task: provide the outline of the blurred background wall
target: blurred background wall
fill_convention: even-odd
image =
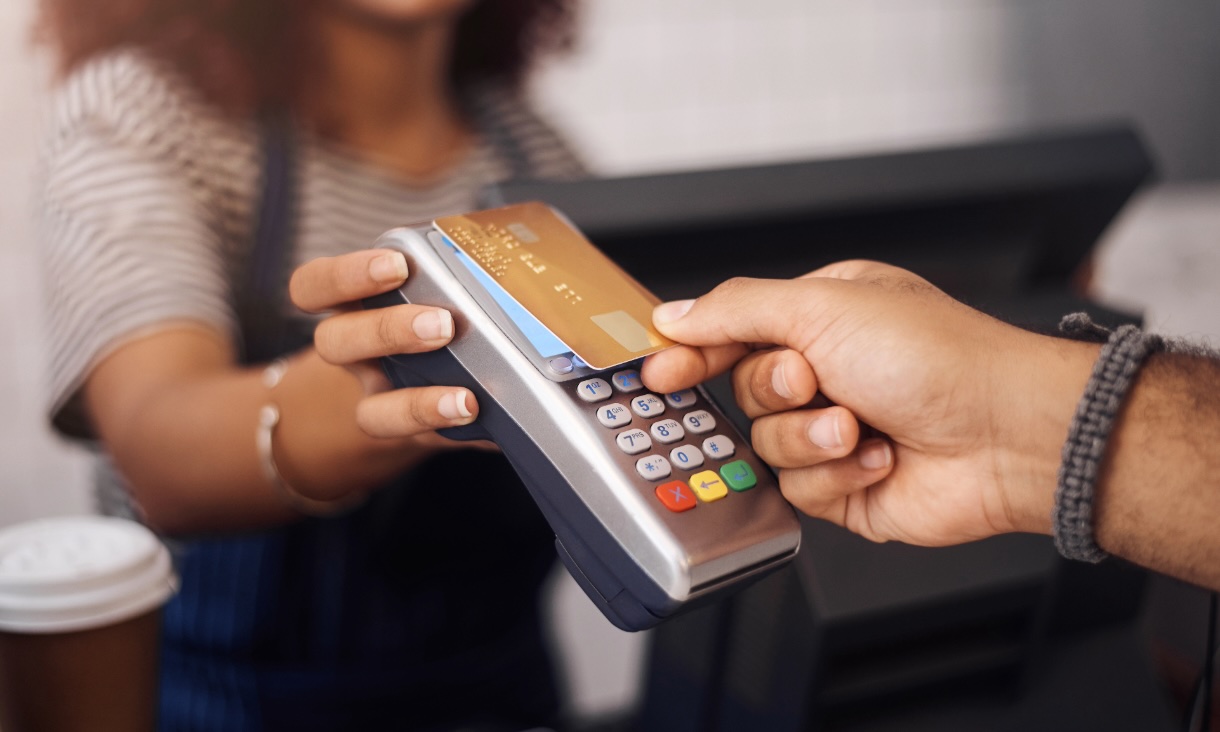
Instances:
[[[599,171],[624,172],[901,147],[1101,119],[1134,118],[1149,137],[1166,174],[1174,178],[1220,176],[1220,1],[1200,0],[751,0],[598,0],[587,3],[579,53],[545,73],[536,87],[544,107],[573,136]]]
[[[40,415],[41,376],[40,303],[36,250],[33,238],[31,184],[39,133],[40,106],[45,96],[46,63],[33,55],[28,39],[35,6],[32,0],[0,1],[0,525],[51,513],[80,512],[88,509],[87,466],[83,456],[53,441]]]
[[[1118,118],[1134,119],[1149,138],[1167,180],[1188,181],[1220,177],[1220,1],[1203,0],[730,0],[586,0],[577,50],[543,71],[533,89],[539,104],[576,143],[596,171],[609,174],[832,155],[960,141],[1000,133]],[[27,43],[34,0],[2,0],[0,12],[0,525],[46,514],[89,511],[86,462],[80,452],[55,442],[43,425],[36,256],[30,221],[30,188],[46,74],[46,62]],[[1101,295],[1149,310],[1151,322],[1164,330],[1202,335],[1219,333],[1220,301],[1208,273],[1220,274],[1220,189],[1198,181],[1159,188],[1138,201],[1111,234],[1098,288]],[[621,635],[605,624],[565,575],[556,577],[553,608],[568,660],[576,708],[584,714],[612,710],[634,699],[642,637]]]

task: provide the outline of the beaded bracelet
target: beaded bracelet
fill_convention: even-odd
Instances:
[[[1070,336],[1083,336],[1105,341],[1074,415],[1063,450],[1052,518],[1055,546],[1065,558],[1095,563],[1109,556],[1095,541],[1093,505],[1096,483],[1110,434],[1126,396],[1144,360],[1149,353],[1164,350],[1164,341],[1158,336],[1145,333],[1135,326],[1125,325],[1112,332],[1093,322],[1084,312],[1065,316],[1059,330]]]

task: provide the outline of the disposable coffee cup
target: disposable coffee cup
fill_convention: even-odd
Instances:
[[[155,724],[160,609],[174,591],[175,581],[168,551],[149,530],[131,521],[97,516],[81,516],[34,521],[0,530],[0,729],[4,732],[141,732],[153,730]]]

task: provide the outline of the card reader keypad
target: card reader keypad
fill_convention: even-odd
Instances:
[[[716,426],[716,422],[713,416],[705,410],[698,410],[687,413],[683,417],[683,423],[686,429],[692,433],[697,434],[704,434],[713,431]]]
[[[652,441],[648,434],[640,429],[637,428],[625,430],[617,434],[616,441],[620,449],[624,452],[632,455],[646,452],[652,448]]]
[[[617,390],[626,393],[630,393],[643,390],[644,387],[640,378],[640,373],[636,370],[623,370],[615,373],[612,377],[612,381]]]
[[[665,395],[665,400],[668,405],[676,409],[685,409],[694,405],[695,401],[695,394],[693,389],[687,389],[677,392],[670,393]]]
[[[685,436],[685,431],[682,426],[677,420],[671,419],[664,419],[653,423],[650,429],[653,438],[660,443],[665,444],[671,444],[681,441]]]
[[[591,378],[578,382],[575,390],[580,399],[595,406],[598,422],[607,428],[621,454],[635,458],[635,471],[641,480],[651,485],[656,498],[669,510],[678,513],[721,500],[735,492],[744,492],[756,486],[759,479],[750,463],[737,457],[738,447],[728,435],[717,432],[717,419],[710,410],[700,407],[699,392],[689,389],[660,396],[645,391],[637,370],[627,369],[605,374],[605,378]],[[608,402],[615,394],[627,398]]]
[[[659,397],[653,394],[645,394],[635,398],[631,402],[632,409],[638,416],[646,418],[652,418],[663,414],[665,410],[665,406]]]
[[[578,394],[580,398],[587,402],[596,402],[603,401],[610,398],[612,394],[610,384],[603,379],[599,378],[585,380],[580,382],[578,388]]]
[[[597,412],[597,416],[600,423],[604,426],[610,428],[616,428],[626,426],[630,424],[632,420],[631,413],[625,405],[618,403],[611,403],[598,407]]]
[[[716,471],[708,470],[694,474],[690,480],[691,487],[701,500],[708,503],[724,498],[729,492],[723,479]]]
[[[702,466],[704,462],[703,454],[696,448],[692,445],[683,445],[671,450],[670,459],[673,464],[683,468],[692,469]]]
[[[656,487],[655,494],[668,509],[675,512],[682,512],[696,507],[696,499],[689,486],[684,481],[672,481]]]
[[[709,458],[723,460],[734,455],[735,451],[735,447],[732,441],[724,435],[715,435],[704,440],[702,444],[703,451]]]
[[[639,459],[636,464],[637,471],[641,477],[651,481],[663,479],[667,477],[671,474],[671,466],[669,462],[665,457],[658,455],[651,455],[646,457]]]

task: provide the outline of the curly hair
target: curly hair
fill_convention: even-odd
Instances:
[[[43,0],[35,37],[55,49],[60,73],[66,75],[93,56],[118,47],[136,47],[178,69],[212,102],[230,113],[245,114],[265,106],[296,104],[315,59],[303,19],[308,6],[320,0]],[[570,46],[574,0],[479,0],[459,21],[450,71],[452,85],[459,91],[484,80],[518,86],[538,55]]]

